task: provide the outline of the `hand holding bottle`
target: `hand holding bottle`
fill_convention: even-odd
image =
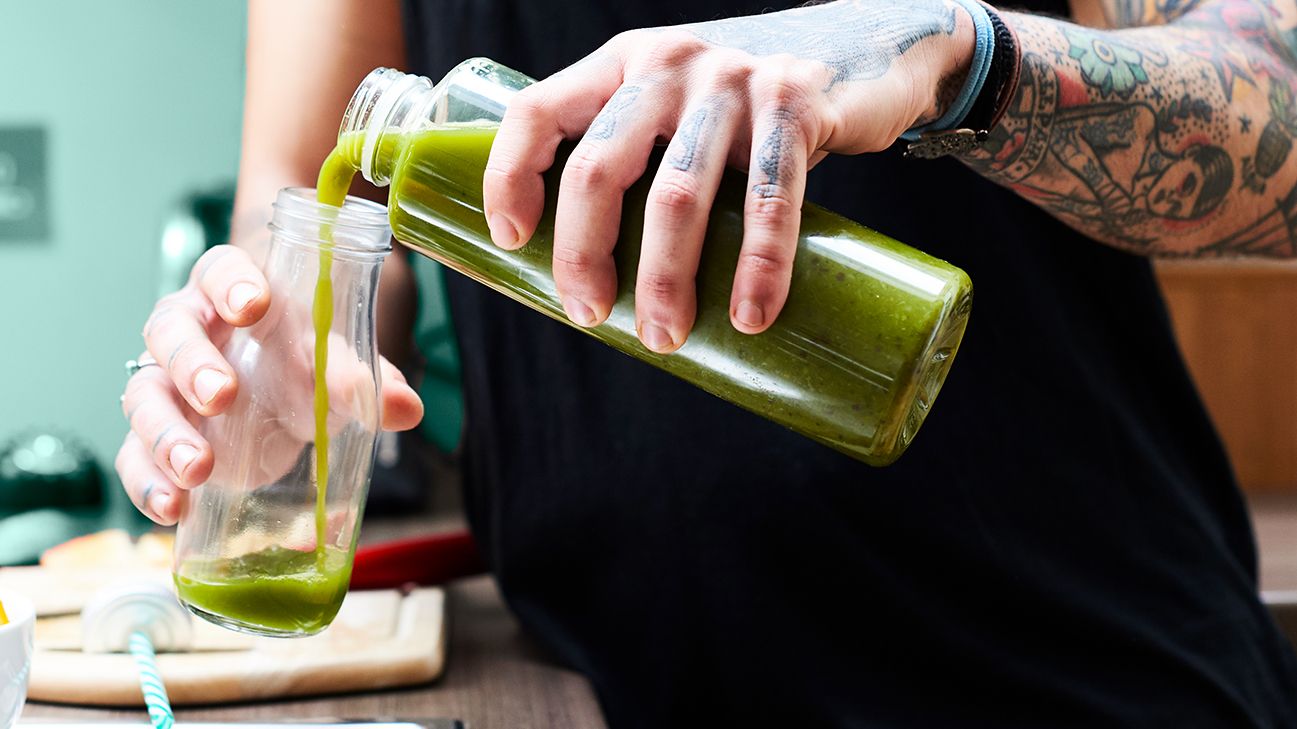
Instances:
[[[131,429],[117,455],[116,469],[132,502],[154,521],[165,525],[174,523],[179,515],[178,489],[189,489],[208,481],[215,465],[211,445],[198,433],[200,420],[224,413],[236,399],[239,384],[234,370],[219,351],[237,328],[254,326],[272,307],[271,289],[262,272],[245,251],[234,246],[218,246],[207,252],[194,266],[187,287],[158,301],[143,330],[148,353],[160,366],[143,368],[129,380],[122,401]],[[422,403],[396,367],[380,357],[382,384],[382,427],[388,430],[405,430],[414,427],[422,417]],[[345,406],[345,370],[329,370],[330,389],[340,388],[335,402]],[[312,386],[310,370],[286,373],[286,379],[309,392]],[[297,449],[287,448],[276,451],[292,455]],[[298,414],[310,421],[310,411]],[[309,312],[302,312],[306,320],[309,331]]]
[[[638,30],[620,34],[583,61],[518,93],[504,117],[484,177],[484,203],[494,243],[511,250],[529,241],[541,219],[545,193],[543,178],[562,139],[581,139],[568,159],[558,192],[553,243],[553,275],[570,320],[587,328],[606,321],[616,300],[617,282],[612,253],[621,219],[623,194],[644,173],[655,143],[671,139],[649,190],[636,292],[636,327],[643,344],[659,354],[679,350],[695,323],[695,284],[708,217],[726,165],[747,171],[743,242],[730,299],[729,320],[739,332],[764,332],[783,308],[789,289],[807,170],[829,152],[853,154],[887,149],[909,127],[940,116],[945,104],[940,91],[966,75],[974,47],[972,18],[958,4],[941,0],[896,3],[883,0],[855,0],[669,28]]]

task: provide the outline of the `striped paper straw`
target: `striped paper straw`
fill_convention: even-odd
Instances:
[[[146,632],[137,630],[129,636],[129,648],[137,667],[144,700],[154,729],[172,729],[174,722],[174,715],[156,663],[155,652],[150,638]]]

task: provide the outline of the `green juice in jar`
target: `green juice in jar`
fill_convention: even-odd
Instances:
[[[597,327],[581,330],[626,353],[683,378],[716,395],[874,466],[890,464],[905,449],[929,410],[962,339],[971,303],[971,284],[964,271],[812,204],[804,205],[790,294],[776,322],[762,335],[746,335],[735,330],[729,320],[730,293],[742,238],[746,176],[727,169],[711,213],[697,276],[697,320],[684,346],[671,355],[659,355],[642,346],[635,335],[634,296],[648,188],[662,155],[660,148],[650,161],[647,174],[625,193],[619,241],[614,250],[619,292],[609,320]],[[546,210],[534,237],[519,251],[506,251],[492,245],[482,206],[482,175],[498,127],[493,124],[432,124],[410,131],[391,129],[382,132],[368,162],[370,179],[390,182],[389,216],[395,239],[555,319],[569,324],[554,286],[551,266],[554,205],[561,171],[571,144],[564,145],[546,178]],[[355,132],[342,134],[336,153],[361,167],[364,142]]]
[[[174,579],[178,594],[185,603],[203,612],[217,624],[232,621],[261,628],[268,634],[310,635],[325,629],[336,615],[347,592],[350,576],[350,560],[345,550],[327,546],[328,434],[329,395],[326,382],[329,334],[333,321],[332,254],[327,244],[333,238],[330,224],[321,227],[320,239],[326,242],[321,251],[312,307],[314,379],[313,413],[315,428],[314,468],[316,484],[315,549],[304,551],[275,546],[235,558],[204,561],[187,561],[176,571]],[[341,208],[355,171],[339,154],[331,154],[322,167],[317,184],[317,201]]]
[[[311,635],[326,628],[336,615],[346,594],[350,577],[349,559],[346,551],[335,548],[300,551],[276,546],[236,558],[206,561],[190,560],[174,575],[178,594],[185,603],[205,613],[206,618],[219,624],[235,621],[243,624],[239,629],[256,626],[268,634]]]

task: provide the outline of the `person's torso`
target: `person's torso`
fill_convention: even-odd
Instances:
[[[1295,678],[1291,661],[1255,596],[1255,557],[1247,518],[1219,443],[1183,368],[1148,261],[1094,243],[952,161],[907,161],[895,150],[862,157],[831,157],[811,172],[806,198],[962,267],[975,283],[971,323],[947,384],[912,448],[892,467],[873,469],[704,393],[450,272],[447,283],[462,351],[467,418],[465,460],[471,521],[509,603],[529,629],[593,680],[613,727],[688,725],[719,713],[769,726],[785,720],[800,726],[1267,725]],[[406,5],[411,70],[436,78],[464,58],[481,54],[540,79],[585,55],[620,30],[762,12],[768,2],[409,0]],[[1027,3],[1036,10],[1064,13],[1060,3]]]

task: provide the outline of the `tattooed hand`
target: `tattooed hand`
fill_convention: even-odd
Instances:
[[[807,169],[829,152],[860,153],[888,148],[904,130],[944,112],[943,97],[962,83],[973,52],[972,21],[964,9],[948,0],[845,0],[771,14],[620,34],[580,63],[523,91],[512,101],[494,144],[484,183],[485,206],[494,242],[508,249],[526,244],[541,216],[545,193],[541,174],[551,166],[560,140],[581,138],[564,169],[557,200],[553,272],[567,314],[577,325],[594,326],[608,317],[617,292],[613,258],[624,190],[644,174],[653,146],[661,138],[671,139],[650,190],[636,292],[637,329],[644,344],[656,352],[672,352],[684,343],[695,317],[694,282],[709,211],[725,165],[749,171],[743,242],[729,307],[734,327],[749,334],[764,331],[777,316],[787,296]]]

